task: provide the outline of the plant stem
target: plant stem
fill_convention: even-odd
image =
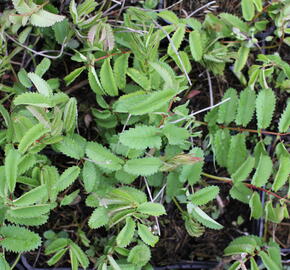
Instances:
[[[269,190],[265,189],[261,187],[258,187],[252,184],[248,183],[242,183],[249,188],[259,190],[275,197],[281,200],[283,200],[287,203],[290,204],[290,201],[288,199],[284,198],[273,192]],[[202,173],[203,176],[220,181],[226,183],[233,185],[234,184],[233,180],[226,178],[220,177],[213,175],[205,173]]]
[[[174,196],[172,199],[175,204],[180,212],[183,214],[186,212],[183,210],[178,202]]]
[[[12,266],[11,265],[11,270],[16,266],[21,256],[21,253],[19,253],[16,258]]]

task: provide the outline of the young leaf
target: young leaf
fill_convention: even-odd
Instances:
[[[290,166],[290,160],[288,156],[284,156],[282,155],[279,160],[280,162],[278,171],[275,177],[274,182],[272,187],[275,192],[279,190],[286,182],[289,176],[290,170],[289,172]]]
[[[166,212],[162,204],[158,203],[148,202],[144,202],[137,207],[137,211],[143,214],[145,214],[155,216],[159,216],[165,214],[166,214]]]
[[[117,87],[120,89],[124,89],[126,86],[126,75],[128,67],[128,62],[130,54],[129,53],[125,53],[125,54],[120,55],[115,61],[113,69],[116,80]]]
[[[238,101],[237,91],[235,89],[231,88],[229,88],[225,93],[222,100],[224,100],[228,98],[230,98],[230,100],[226,102],[219,106],[218,117],[218,123],[224,124],[228,125],[230,123],[235,119]]]
[[[98,76],[96,72],[95,67],[90,66],[89,69],[88,76],[89,84],[91,88],[97,95],[101,95],[105,94],[102,86],[99,80]]]
[[[140,223],[138,223],[138,234],[145,244],[149,245],[153,248],[158,241],[159,239],[159,237],[154,235],[149,229],[147,226]]]
[[[108,95],[113,96],[117,96],[118,94],[118,89],[116,84],[115,79],[110,63],[110,59],[108,58],[106,59],[105,59],[100,71],[100,77],[103,88]]]
[[[9,251],[16,252],[20,253],[29,251],[34,250],[40,246],[41,242],[39,235],[24,228],[18,226],[6,225],[8,226],[3,226],[0,228],[0,232],[1,238],[0,245],[4,248]]]
[[[232,176],[234,183],[240,182],[245,180],[249,175],[253,169],[255,164],[255,158],[251,156],[249,156],[244,162],[232,175]]]
[[[95,186],[100,182],[101,176],[101,175],[98,168],[97,168],[95,164],[89,161],[85,161],[82,172],[82,175],[84,183],[85,190],[89,193],[93,191]]]
[[[43,58],[41,62],[36,66],[35,73],[37,75],[40,77],[42,77],[46,72],[49,68],[51,64],[51,60],[47,58]],[[40,92],[39,89],[38,91]]]
[[[150,66],[157,72],[164,81],[165,83],[164,89],[168,89],[173,88],[175,87],[176,83],[174,72],[170,72],[171,69],[166,69],[166,64],[163,62],[149,62]]]
[[[42,9],[39,10],[31,15],[30,20],[31,24],[35,26],[44,27],[48,27],[53,25],[56,23],[61,21],[65,19],[65,17],[63,16],[54,14],[49,12]]]
[[[49,255],[54,253],[62,249],[66,248],[70,244],[70,240],[67,238],[58,238],[52,241],[46,246],[45,251],[45,255]]]
[[[55,264],[63,257],[66,252],[67,252],[68,248],[64,248],[66,249],[62,249],[60,250],[52,257],[46,262],[49,266],[51,266]]]
[[[70,243],[70,250],[72,250],[72,251],[76,257],[78,261],[85,270],[89,265],[89,260],[87,256],[84,252],[79,246],[74,243]]]
[[[256,218],[254,219],[258,219],[262,216],[263,212],[263,209],[259,194],[256,192],[254,192],[251,197],[250,202],[249,200],[249,204],[251,211],[251,217]]]
[[[129,216],[126,220],[126,224],[125,225],[122,229],[117,236],[116,240],[119,247],[124,247],[128,246],[131,242],[133,238],[135,230],[136,224],[134,220],[130,217]]]
[[[25,193],[20,197],[14,200],[13,203],[16,206],[22,206],[36,203],[41,201],[42,199],[43,198],[47,196],[47,189],[46,185],[42,185],[40,186],[35,188]]]
[[[251,49],[245,46],[241,46],[238,51],[238,53],[237,58],[234,65],[234,72],[237,73],[241,72],[241,71],[244,67],[247,61],[249,54],[250,50]]]
[[[266,184],[267,181],[272,173],[272,168],[273,166],[271,158],[267,155],[261,154],[258,166],[252,180],[252,184],[257,186],[260,187]]]
[[[64,78],[65,81],[67,86],[71,84],[76,78],[80,76],[80,74],[87,68],[84,66],[80,67],[75,69],[67,75]]]
[[[187,206],[188,212],[192,217],[205,226],[210,228],[218,230],[223,228],[223,226],[222,225],[218,223],[210,217],[202,210],[197,206],[191,203],[188,203]]]
[[[86,153],[89,158],[94,161],[97,166],[103,168],[107,169],[111,171],[116,171],[121,169],[124,162],[124,161],[115,155],[107,149],[100,144],[93,142],[89,142],[87,145],[86,149]]]
[[[173,35],[169,44],[168,49],[167,51],[168,55],[172,55],[176,54],[176,51],[178,51],[181,44],[184,38],[185,32],[185,25],[181,25],[183,24],[179,25],[177,29]]]
[[[154,157],[144,157],[146,158],[141,158],[128,160],[124,166],[124,170],[128,173],[135,175],[148,176],[152,175],[157,172],[162,165],[162,161],[158,158]]]
[[[248,155],[247,148],[246,149],[245,135],[243,134],[237,134],[239,135],[232,136],[231,139],[230,147],[227,158],[227,168],[229,173],[231,174],[235,172],[243,163],[246,159]]]
[[[20,141],[19,146],[18,144],[18,149],[21,153],[25,153],[28,149],[31,146],[36,143],[37,143],[36,140],[40,138],[45,134],[49,132],[50,130],[45,127],[44,125],[39,123],[30,128],[25,134]]]
[[[267,253],[263,251],[261,251],[260,250],[259,255],[261,258],[263,263],[267,269],[268,270],[278,270],[282,269],[275,263],[275,260],[274,262]]]
[[[203,205],[214,199],[215,199],[219,192],[219,188],[216,186],[209,186],[199,190],[188,197],[188,199],[192,201],[192,203],[199,206],[199,205]]]
[[[290,122],[290,101],[287,105],[287,106],[282,115],[279,121],[279,132],[287,132],[288,128],[289,130]]]
[[[256,111],[258,124],[258,128],[263,129],[267,128],[270,125],[275,107],[276,99],[273,90],[268,88],[269,89],[264,89],[260,91],[257,97],[256,102]]]
[[[115,270],[122,270],[121,268],[115,260],[111,255],[107,255],[108,260],[112,269]],[[105,264],[103,264],[102,270],[103,270],[103,268],[106,270],[107,270],[107,265]]]
[[[19,105],[31,105],[39,107],[48,108],[53,107],[54,105],[54,104],[51,98],[50,98],[38,93],[25,93],[16,97],[13,102],[16,106]]]
[[[144,89],[148,91],[151,89],[151,84],[149,80],[146,76],[146,75],[142,73],[136,69],[132,68],[129,68],[127,71],[127,73],[132,80],[134,81]]]
[[[77,106],[77,100],[74,98],[70,98],[66,105],[65,105],[63,117],[64,128],[67,134],[73,132],[76,126],[77,122],[77,113],[78,115]]]
[[[103,207],[98,207],[100,208],[95,209],[90,218],[88,224],[90,228],[95,229],[96,229],[105,225],[109,222],[109,218],[107,209]]]
[[[253,18],[255,14],[255,8],[253,2],[253,0],[242,0],[241,4],[242,8],[242,12],[243,16],[246,21],[251,21]]]
[[[18,151],[12,148],[11,148],[7,154],[6,158],[5,159],[5,173],[6,183],[10,192],[13,193],[15,188],[18,172],[18,166],[21,155],[20,154]]]
[[[203,54],[203,46],[200,31],[198,30],[194,30],[190,33],[189,38],[189,43],[192,56],[194,60],[198,62],[202,60]]]
[[[52,95],[52,90],[46,81],[41,78],[41,77],[34,73],[31,72],[27,74],[29,78],[33,83],[37,89],[39,93],[43,95],[48,97]]]
[[[255,92],[249,88],[247,88],[241,92],[238,107],[237,116],[235,121],[237,125],[241,125],[244,127],[246,127],[251,120],[253,116],[255,108],[256,97]]]
[[[121,133],[119,137],[122,144],[129,147],[129,148],[138,149],[146,149],[147,147],[154,148],[154,147],[158,149],[161,147],[161,141],[160,134],[159,136],[160,131],[158,128],[151,126],[137,126],[139,127],[131,128],[128,130]]]
[[[130,250],[128,258],[128,262],[133,263],[133,264],[138,266],[141,267],[147,264],[149,261],[151,257],[151,252],[148,246],[144,245],[145,244],[141,244],[136,246]]]
[[[68,195],[64,195],[66,196],[61,200],[60,206],[64,206],[72,204],[76,199],[78,197],[80,190],[78,190],[80,189],[76,190]]]
[[[76,180],[80,173],[80,168],[77,166],[73,166],[68,168],[61,174],[61,175],[57,183],[57,188],[56,188],[58,192],[65,190],[68,187]]]

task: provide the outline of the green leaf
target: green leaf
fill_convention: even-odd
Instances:
[[[243,16],[246,21],[250,21],[254,18],[255,12],[255,8],[253,2],[253,0],[242,0],[241,2],[242,12]]]
[[[171,42],[169,43],[167,51],[168,55],[172,55],[176,54],[176,51],[178,51],[181,44],[184,38],[185,32],[185,25],[181,24],[182,25],[179,25],[177,29],[173,35],[171,39]]]
[[[78,262],[76,254],[74,253],[72,249],[69,249],[70,261],[71,266],[71,270],[78,270],[79,263]]]
[[[46,185],[42,185],[40,186],[35,188],[25,193],[20,197],[14,200],[13,203],[16,206],[22,206],[32,204],[39,202],[45,197],[47,196],[47,189]]]
[[[139,85],[144,89],[148,91],[151,89],[151,85],[150,81],[146,76],[144,73],[142,73],[136,69],[132,68],[129,68],[127,71],[128,76]]]
[[[52,90],[46,81],[44,80],[38,75],[34,73],[31,72],[27,74],[29,78],[33,83],[37,89],[39,93],[43,95],[48,97],[52,95]]]
[[[80,76],[80,74],[87,68],[84,66],[80,67],[75,69],[67,75],[64,78],[65,81],[67,86],[71,84],[71,83],[75,81],[76,78]]]
[[[260,91],[257,97],[256,102],[256,111],[258,124],[258,128],[263,129],[268,128],[270,124],[272,119],[276,101],[275,95],[273,91],[274,90],[267,88],[269,89],[264,89]]]
[[[202,60],[203,54],[203,46],[201,36],[201,34],[199,30],[194,30],[190,33],[189,38],[189,42],[191,54],[194,60],[198,62]]]
[[[119,266],[115,260],[111,255],[107,255],[108,260],[113,270],[122,270],[120,266]],[[103,264],[102,270],[103,270],[103,268],[106,270],[107,270],[107,265],[105,264]]]
[[[256,218],[254,219],[258,219],[262,216],[263,212],[263,209],[259,194],[256,192],[254,192],[251,197],[250,202],[249,200],[249,204],[251,211],[251,217]]]
[[[49,204],[42,204],[37,205],[13,207],[10,207],[9,211],[8,209],[9,215],[10,215],[14,217],[25,218],[29,218],[38,217],[49,212],[51,208],[51,205]]]
[[[89,265],[89,260],[87,256],[84,252],[78,245],[74,243],[70,243],[70,250],[72,250],[72,251],[76,257],[79,263],[80,263],[82,267],[86,269]]]
[[[85,153],[85,150],[82,144],[80,144],[78,140],[77,140],[72,137],[64,136],[61,142],[58,143],[53,145],[54,148],[58,151],[69,157],[73,158],[78,160],[83,158]]]
[[[271,158],[267,155],[261,154],[258,166],[252,180],[252,184],[256,186],[261,187],[267,183],[267,181],[272,173],[272,168],[273,166]]]
[[[36,66],[35,73],[37,75],[40,77],[42,77],[46,72],[49,68],[51,64],[51,60],[47,58],[43,58],[41,62]],[[34,83],[36,87],[37,87],[36,83]],[[38,91],[41,93],[39,89]]]
[[[25,134],[20,141],[19,146],[18,144],[18,149],[21,153],[25,153],[32,145],[36,143],[36,140],[40,138],[44,135],[50,131],[50,130],[46,128],[43,124],[39,123],[30,128]]]
[[[275,177],[274,182],[272,188],[275,192],[279,190],[282,186],[283,187],[287,180],[289,176],[290,171],[290,160],[289,156],[284,156],[282,155],[279,159],[280,162],[278,171]]]
[[[162,204],[158,203],[148,202],[143,202],[145,203],[141,203],[137,208],[137,211],[143,214],[151,215],[152,216],[158,216],[166,214],[166,212]]]
[[[12,223],[17,224],[28,226],[39,226],[44,224],[47,223],[48,219],[48,215],[46,214],[37,216],[37,217],[28,218],[16,217],[9,214],[9,212],[8,211],[6,217],[8,221]]]
[[[290,124],[290,101],[287,105],[287,106],[282,115],[279,121],[279,132],[287,132],[289,128]]]
[[[18,172],[18,166],[21,155],[20,154],[18,151],[12,148],[11,148],[7,154],[7,155],[5,158],[5,173],[6,183],[10,192],[13,193],[15,188]]]
[[[174,125],[170,124],[168,124],[162,129],[162,133],[167,137],[169,144],[173,145],[177,145],[184,144],[190,135],[186,128],[178,127]]]
[[[230,98],[230,100],[224,103],[219,106],[218,117],[218,123],[225,124],[227,125],[233,121],[235,121],[234,120],[236,116],[236,112],[238,103],[238,99],[237,92],[235,89],[231,88],[229,88],[225,93],[222,100],[224,100],[228,98]]]
[[[77,179],[80,173],[80,168],[77,166],[73,166],[68,168],[61,174],[61,175],[57,183],[57,187],[56,188],[58,192],[65,190],[68,187]]]
[[[60,44],[63,44],[64,42],[67,38],[70,31],[70,26],[68,20],[69,19],[66,19],[53,25],[52,30],[53,28],[55,40]]]
[[[259,270],[259,268],[254,258],[252,256],[250,259],[250,269],[253,270]]]
[[[92,192],[97,184],[99,184],[101,177],[101,175],[94,163],[87,161],[85,161],[83,168],[82,173],[84,184],[85,189],[88,193]]]
[[[217,162],[220,166],[225,167],[227,166],[229,149],[230,149],[231,140],[231,136],[229,130],[225,129],[220,129],[215,133],[214,137],[213,142],[214,155]]]
[[[227,157],[227,168],[229,173],[232,174],[243,164],[246,159],[248,155],[248,152],[246,147],[245,136],[244,134],[237,134],[239,135],[232,136],[231,139],[230,148]]]
[[[0,245],[4,248],[9,251],[21,253],[30,251],[34,250],[40,246],[41,242],[39,235],[24,228],[17,226],[8,225],[6,226],[2,226],[0,229],[0,234],[2,238],[0,242]]]
[[[80,190],[78,190],[80,189],[76,190],[68,195],[64,195],[66,196],[61,200],[60,206],[64,206],[69,205],[74,202],[77,197],[79,194]]]
[[[175,90],[169,89],[168,90],[158,91],[148,94],[139,102],[131,105],[128,109],[128,112],[133,115],[141,115],[145,114],[150,113],[159,109],[173,98],[177,93]]]
[[[141,267],[147,264],[149,261],[151,257],[151,252],[148,246],[144,245],[145,244],[140,244],[131,249],[127,258],[128,262],[133,263],[133,264]]]
[[[227,247],[224,251],[224,255],[228,256],[233,255],[241,254],[244,253],[249,254],[253,254],[255,247],[249,244],[239,244],[237,245],[231,245]]]
[[[249,156],[237,170],[231,175],[233,179],[234,183],[240,182],[245,180],[249,175],[253,169],[255,164],[255,158],[251,156]]]
[[[246,127],[251,120],[253,116],[255,108],[256,98],[255,92],[249,88],[247,88],[241,92],[238,107],[237,116],[235,121],[237,125],[241,125],[244,127]]]
[[[49,12],[42,9],[40,9],[40,10],[32,14],[30,18],[30,21],[32,25],[42,27],[48,27],[53,25],[58,22],[60,22],[65,19],[65,16],[57,15]]]
[[[54,105],[54,104],[51,98],[50,98],[38,93],[25,93],[16,97],[13,102],[16,106],[19,105],[31,105],[39,107],[48,108],[53,107]]]
[[[128,67],[128,62],[130,54],[128,52],[117,57],[115,61],[113,69],[116,80],[117,87],[120,89],[124,89],[126,86],[126,75]]]
[[[28,74],[24,68],[21,68],[17,74],[19,80],[21,84],[25,86],[26,88],[30,88],[32,85],[32,84],[29,78],[28,79]]]
[[[250,50],[250,48],[245,46],[241,46],[238,51],[237,58],[234,65],[234,72],[237,73],[241,72],[242,68],[243,69],[247,62]],[[249,0],[250,1],[252,0]]]
[[[128,246],[131,242],[133,238],[135,230],[136,224],[134,220],[130,217],[129,216],[126,220],[126,224],[125,225],[122,229],[117,236],[116,240],[119,247],[124,247]]]
[[[58,238],[52,241],[46,246],[45,251],[45,255],[49,255],[54,253],[62,249],[66,248],[70,244],[70,240],[67,238]]]
[[[193,194],[188,197],[189,201],[190,199],[192,203],[199,206],[199,205],[203,205],[214,199],[215,199],[219,192],[219,188],[216,186],[209,186],[199,190]]]
[[[133,203],[136,204],[136,202],[140,204],[147,201],[147,199],[146,195],[143,191],[133,188],[134,187],[122,186],[124,187],[117,188],[111,191],[110,193],[110,197],[112,197],[116,199],[124,201],[127,205],[129,202],[129,204]]]
[[[124,161],[115,155],[107,149],[100,144],[93,142],[89,142],[87,145],[86,149],[86,153],[89,158],[99,167],[110,170],[111,171],[116,171],[121,169],[124,162]]]
[[[242,183],[237,183],[230,189],[230,193],[231,197],[240,201],[246,204],[248,204],[251,196],[252,195],[252,191],[248,188]]]
[[[123,145],[130,147],[128,148],[139,149],[146,149],[147,147],[160,149],[161,145],[161,141],[160,134],[159,136],[160,131],[158,128],[151,126],[147,126],[143,125],[134,128],[130,128],[129,130],[123,132],[119,135],[120,141]]]
[[[159,18],[160,17],[166,21],[171,22],[169,23],[177,24],[179,23],[179,19],[174,12],[167,10],[162,10],[162,11],[158,13]]]
[[[140,223],[138,223],[138,234],[144,243],[153,247],[154,247],[157,242],[158,242],[159,238],[159,237],[154,235],[149,229],[148,227]]]
[[[248,33],[249,29],[249,26],[238,17],[234,15],[227,13],[222,13],[219,15],[224,22],[233,27],[240,29],[242,32],[247,33]]]
[[[263,263],[267,269],[268,270],[279,270],[281,269],[272,259],[266,252],[262,251],[261,252],[260,250],[259,255],[261,258]]]
[[[100,71],[100,77],[103,88],[108,95],[113,96],[117,96],[118,94],[118,89],[116,84],[115,79],[110,63],[110,59],[108,58],[106,59],[105,59]]]
[[[202,210],[197,206],[191,203],[188,203],[187,206],[188,213],[195,219],[199,222],[205,226],[209,228],[218,230],[223,228],[223,226],[222,225],[218,223],[210,217]]]
[[[105,225],[109,222],[108,210],[107,209],[103,207],[98,207],[100,208],[95,209],[90,218],[88,222],[89,227],[93,229],[96,229]]]
[[[170,70],[173,70],[170,67],[166,68],[167,65],[163,62],[149,62],[150,66],[155,70],[164,81],[165,82],[164,89],[174,89],[176,82],[174,74],[174,71],[170,72]]]
[[[162,165],[162,161],[158,158],[152,157],[144,157],[146,158],[141,158],[128,160],[124,166],[124,170],[128,173],[135,175],[148,176],[152,175],[157,172]]]
[[[78,112],[77,107],[77,102],[76,98],[70,98],[66,105],[65,106],[64,110],[63,119],[64,128],[67,134],[73,132],[76,126],[77,122],[77,116]]]
[[[88,76],[89,84],[91,88],[96,94],[101,95],[105,94],[105,93],[99,79],[95,69],[95,67],[90,66],[89,69]]]
[[[66,249],[62,249],[60,250],[52,257],[46,262],[49,266],[51,266],[55,264],[63,257],[66,252],[67,252],[68,248],[64,248]]]

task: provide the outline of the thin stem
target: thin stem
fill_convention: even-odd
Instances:
[[[178,202],[174,196],[172,199],[175,204],[180,212],[183,214],[186,212],[183,210]]]
[[[249,183],[245,183],[243,184],[249,188],[259,190],[264,192],[277,198],[281,200],[283,200],[287,203],[290,204],[290,201],[285,198],[284,198],[273,192],[264,188],[255,186],[255,185]],[[220,177],[206,173],[202,173],[203,176],[216,180],[226,183],[231,184],[231,185],[234,184],[233,180],[226,178]]]
[[[16,258],[12,266],[11,265],[11,270],[15,267],[20,259],[21,255],[21,253],[19,253]]]

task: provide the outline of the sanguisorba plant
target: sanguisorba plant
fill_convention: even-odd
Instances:
[[[179,209],[187,231],[191,237],[200,237],[207,228],[219,230],[224,227],[211,217],[210,206],[219,193],[219,184],[227,183],[232,186],[229,193],[231,197],[249,205],[252,217],[277,224],[288,217],[290,160],[286,141],[290,118],[290,106],[285,97],[290,87],[290,67],[274,49],[289,44],[290,1],[265,3],[261,0],[241,0],[243,19],[229,13],[207,14],[203,22],[193,18],[179,18],[170,10],[155,11],[156,2],[147,0],[142,9],[137,6],[125,9],[122,15],[122,24],[108,19],[96,1],[88,0],[77,2],[72,0],[61,16],[55,5],[42,1],[13,0],[14,9],[6,10],[1,17],[1,46],[8,50],[1,55],[0,75],[10,72],[15,75],[15,82],[0,83],[1,97],[0,112],[4,121],[0,133],[0,142],[4,157],[0,171],[0,193],[1,211],[0,244],[2,248],[1,269],[11,269],[5,259],[6,250],[21,254],[41,247],[41,236],[35,232],[39,226],[48,222],[50,212],[71,203],[79,196],[92,211],[87,224],[92,229],[106,228],[110,237],[103,239],[103,254],[96,258],[97,243],[86,237],[85,231],[79,230],[77,239],[70,239],[68,235],[49,231],[45,233],[45,254],[52,257],[46,262],[52,266],[69,254],[72,269],[94,265],[99,269],[150,269],[151,247],[155,246],[160,237],[159,216],[166,214],[164,204],[174,202]],[[279,245],[256,236],[235,238],[225,250],[225,254],[236,260],[229,269],[243,269],[249,264],[251,269],[282,269]],[[183,98],[188,95],[197,78],[194,72],[197,65],[209,74],[220,76],[231,71],[240,83],[236,90],[230,86],[215,106],[211,89],[210,107],[190,112],[189,101]],[[80,76],[86,76],[89,87],[95,93],[96,101],[91,111],[97,132],[94,140],[88,140],[78,132],[78,101],[63,91],[61,85],[63,79],[68,86]],[[55,61],[72,52],[71,60],[77,67],[63,78],[48,78],[47,72]],[[60,167],[53,163],[46,150],[57,152],[73,161]],[[210,168],[204,158],[213,152],[216,170],[222,172],[225,177],[210,174]],[[29,62],[16,69],[10,59],[23,54],[31,56]],[[278,100],[283,113],[272,120]],[[68,194],[69,186],[74,185],[80,188]],[[204,111],[208,111],[202,122],[197,120]],[[197,138],[204,138],[203,146],[196,144]],[[217,184],[208,184],[207,179],[217,179]],[[257,257],[261,258],[263,266],[257,264]],[[207,125],[207,132],[199,127]],[[42,46],[44,51],[37,51]]]

